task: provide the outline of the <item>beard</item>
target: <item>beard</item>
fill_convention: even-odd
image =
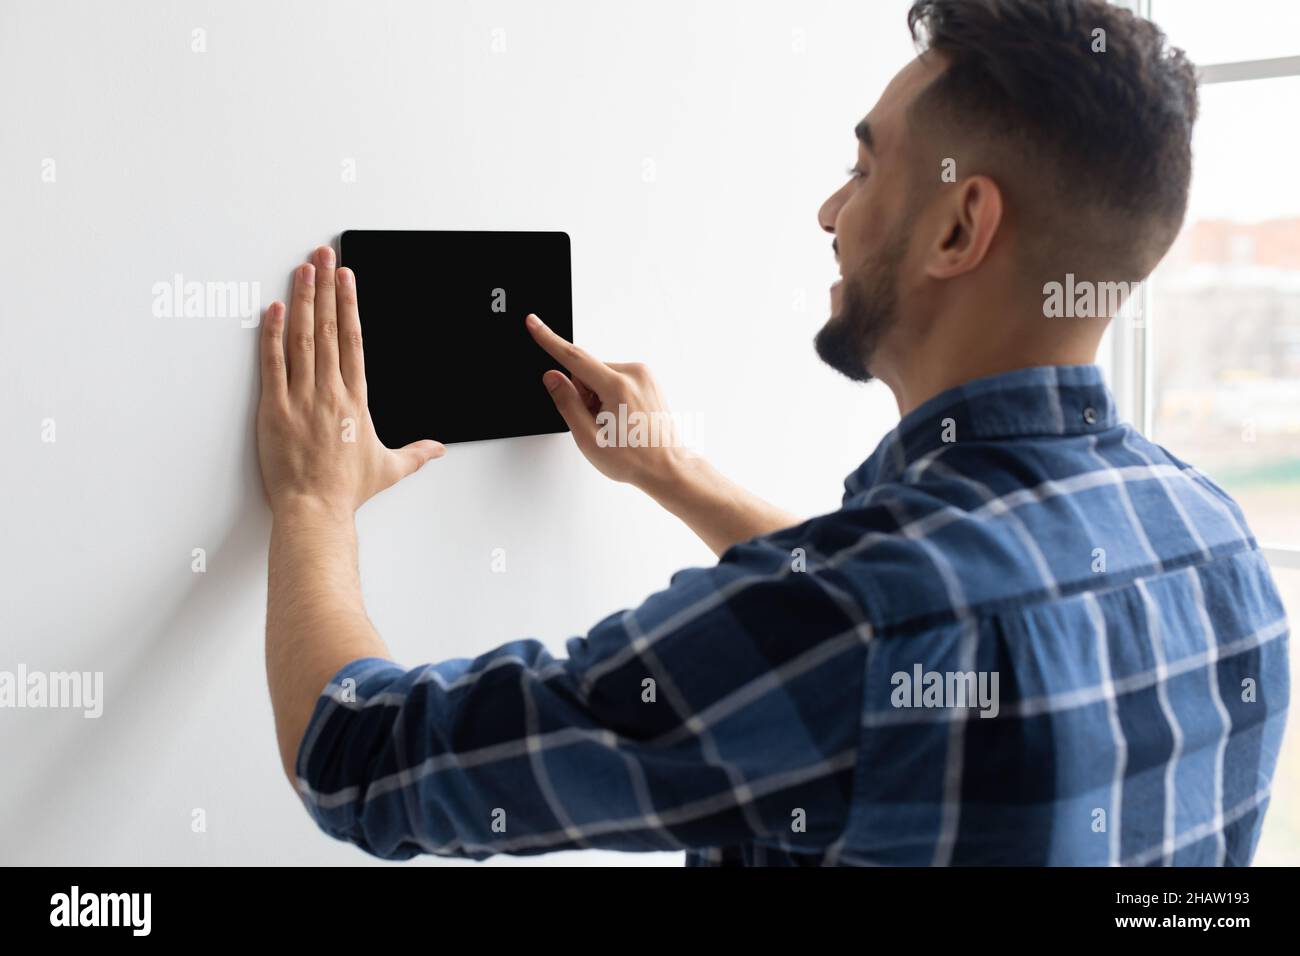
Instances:
[[[908,230],[900,229],[876,259],[842,282],[840,311],[832,315],[813,340],[817,354],[827,365],[854,381],[868,382],[874,379],[869,367],[882,339],[897,320],[898,276],[902,260],[906,251]]]

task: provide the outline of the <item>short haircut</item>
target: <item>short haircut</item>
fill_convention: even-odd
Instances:
[[[977,142],[975,153],[989,159],[992,170],[958,169],[959,174],[988,171],[1006,191],[1041,269],[1084,260],[1099,271],[1143,279],[1169,248],[1180,229],[1186,210],[1191,171],[1191,136],[1198,109],[1195,69],[1180,49],[1169,47],[1158,26],[1104,0],[915,0],[908,14],[908,25],[919,48],[941,53],[947,67],[912,104],[912,119],[928,127],[938,142]]]

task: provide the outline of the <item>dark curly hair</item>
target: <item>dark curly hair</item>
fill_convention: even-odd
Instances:
[[[914,102],[911,116],[949,142],[954,135],[981,138],[985,154],[1001,157],[1001,186],[1008,187],[1031,229],[1054,233],[1036,238],[1062,240],[1074,213],[1075,223],[1097,234],[1064,240],[1074,254],[1087,256],[1109,270],[1144,277],[1173,242],[1185,215],[1191,172],[1191,136],[1198,109],[1195,69],[1180,49],[1170,47],[1158,26],[1104,0],[915,0],[908,13],[908,25],[920,49],[941,53],[948,67]]]

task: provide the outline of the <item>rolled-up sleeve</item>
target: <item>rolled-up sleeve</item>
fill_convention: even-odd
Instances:
[[[296,757],[297,789],[310,815],[324,831],[385,859],[405,859],[420,853],[473,858],[583,848],[666,852],[756,841],[791,850],[818,851],[832,844],[847,824],[860,725],[863,664],[871,629],[833,570],[800,570],[787,548],[764,538],[730,548],[716,567],[679,570],[668,586],[637,607],[612,614],[566,644],[567,658],[555,658],[537,639],[514,641],[477,657],[407,668],[376,658],[357,659],[340,669],[320,695]]]

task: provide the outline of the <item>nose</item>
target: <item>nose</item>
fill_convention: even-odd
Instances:
[[[841,196],[842,190],[837,190],[837,192],[831,195],[821,206],[818,213],[818,223],[825,232],[835,234],[835,221],[839,211],[843,204]]]

